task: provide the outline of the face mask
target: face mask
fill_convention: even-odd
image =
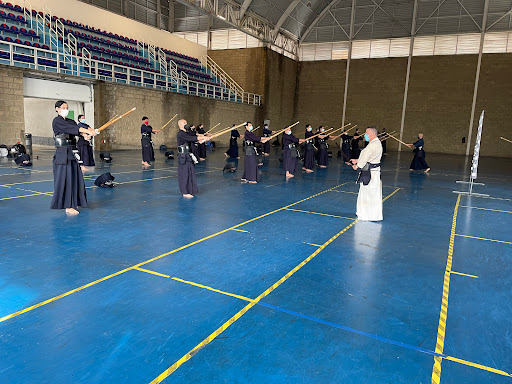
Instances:
[[[319,131],[324,132],[325,129],[323,128]]]
[[[252,131],[253,129],[253,127],[252,126],[248,126],[247,129],[248,131]]]
[[[65,118],[68,116],[69,112],[69,110],[65,109],[64,111],[64,109],[60,111],[60,115]]]
[[[364,135],[365,142],[366,140],[368,143],[369,139],[370,139],[368,134],[366,132]]]
[[[291,131],[287,131],[286,133],[287,135],[291,135]]]
[[[306,131],[311,132],[312,130],[312,128],[310,127],[306,129],[308,130]]]
[[[85,119],[81,119],[80,121],[81,123],[85,123],[87,121]]]
[[[148,121],[144,121],[144,124],[147,125],[148,125],[149,122]]]

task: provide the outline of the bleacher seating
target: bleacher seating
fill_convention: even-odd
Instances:
[[[76,50],[71,53],[77,56],[82,56],[82,48],[86,48],[90,53],[89,59],[97,61],[91,67],[85,60],[80,66],[82,76],[100,76],[109,79],[150,86],[170,87],[172,83],[179,93],[180,87],[184,87],[160,71],[159,53],[165,53],[165,61],[169,66],[171,59],[178,73],[186,74],[191,83],[186,88],[188,92],[204,96],[219,96],[232,99],[228,90],[202,66],[199,59],[166,49],[155,47],[156,60],[150,60],[146,44],[143,52],[139,50],[140,46],[137,40],[89,26],[56,16],[51,16],[54,22],[59,20],[64,27],[64,37],[59,36],[59,41],[68,43],[68,35],[73,36],[76,40]],[[77,62],[68,57],[65,65],[62,56],[57,62],[57,54],[49,48],[50,37],[47,33],[39,36],[36,31],[41,31],[38,26],[36,30],[36,15],[40,15],[40,19],[47,20],[42,12],[32,10],[33,24],[25,18],[25,11],[22,7],[0,0],[0,60],[10,59],[11,52],[3,42],[15,44],[12,54],[12,58],[15,64],[28,67],[42,66],[48,69],[55,68],[77,70]],[[64,48],[58,48],[62,54]],[[216,86],[215,92],[211,86]],[[38,48],[37,52],[31,48]]]

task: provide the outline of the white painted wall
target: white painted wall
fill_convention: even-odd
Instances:
[[[24,97],[24,104],[25,132],[33,135],[33,136],[53,138],[52,121],[57,115],[55,111],[54,106],[56,100],[36,98],[30,98]],[[83,103],[75,101],[68,101],[68,105],[70,110],[74,111],[75,122],[79,114],[83,113]]]
[[[207,54],[207,48],[203,46],[173,35],[170,33],[111,12],[76,0],[29,0],[34,10],[39,11],[43,11],[43,5],[49,8],[53,16],[61,17],[70,20],[131,38],[139,40],[142,39],[147,42],[150,38],[157,46],[198,58]],[[24,4],[23,0],[10,0],[11,4],[23,6]]]

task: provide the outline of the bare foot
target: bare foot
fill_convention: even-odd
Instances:
[[[286,172],[286,176],[287,178],[291,178],[295,176],[294,175],[288,172]]]
[[[227,157],[225,158],[229,158],[229,155],[226,153],[223,154]]]
[[[84,166],[81,166],[81,168],[82,172],[86,172],[90,170]]]
[[[237,159],[240,159],[240,157],[237,157]]]
[[[302,167],[302,170],[306,171],[307,169],[304,167]]]
[[[269,154],[268,153],[264,153],[265,156],[269,156]]]
[[[150,166],[151,165],[147,162],[143,161],[142,164],[142,165],[148,167],[146,166]]]
[[[78,215],[79,213],[79,211],[75,209],[71,208],[66,208],[65,210],[67,215],[73,215],[71,216]]]
[[[245,179],[241,179],[242,184],[243,183],[247,183],[248,181]]]
[[[413,169],[409,169],[409,171],[412,171],[410,172],[415,171]]]
[[[201,161],[205,161],[207,159],[203,158],[198,159]]]
[[[423,172],[428,173],[430,170],[430,168],[428,168]]]
[[[191,194],[183,194],[183,197],[186,198],[192,198],[195,197]]]
[[[254,181],[249,181],[250,184],[255,184],[258,182]]]
[[[323,165],[319,165],[320,168],[327,168],[327,166]]]
[[[314,171],[310,169],[306,169],[306,173],[313,173]]]

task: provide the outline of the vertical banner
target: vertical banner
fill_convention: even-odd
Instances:
[[[471,171],[471,175],[472,179],[476,179],[477,177],[477,173],[479,158],[479,154],[481,138],[483,124],[484,114],[485,111],[483,110],[480,116],[477,135],[476,140],[473,157]]]

